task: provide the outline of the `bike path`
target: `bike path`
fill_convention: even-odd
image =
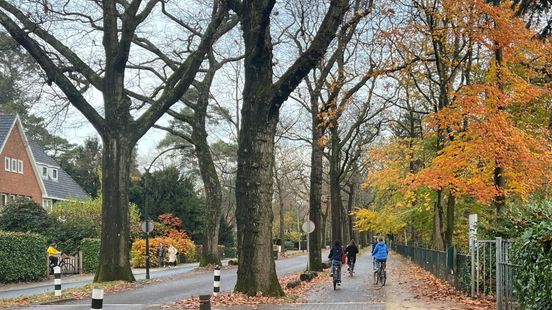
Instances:
[[[432,301],[423,299],[416,288],[424,284],[419,278],[413,277],[406,259],[398,254],[391,252],[387,264],[387,281],[385,286],[374,285],[372,266],[372,257],[369,253],[365,253],[358,257],[354,275],[350,277],[345,264],[342,270],[342,284],[334,291],[330,271],[326,271],[321,275],[328,277],[328,281],[313,289],[309,292],[306,303],[274,305],[275,304],[248,306],[240,306],[224,308],[224,310],[248,310],[252,309],[267,310],[354,310],[400,310],[404,309],[413,310],[461,310],[468,309],[463,305],[458,305],[451,301]]]

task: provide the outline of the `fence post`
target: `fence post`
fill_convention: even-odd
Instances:
[[[78,268],[79,274],[83,274],[83,257],[82,252],[83,251],[79,250],[78,255]]]
[[[469,214],[469,241],[471,264],[471,290],[470,294],[473,299],[475,296],[476,267],[475,265],[476,261],[476,257],[477,235],[477,214]]]
[[[55,266],[54,269],[54,290],[55,296],[61,296],[61,269],[59,266]]]
[[[98,309],[103,309],[103,292],[104,294],[103,288],[95,287],[92,292],[91,309],[95,310]]]
[[[496,237],[496,291],[497,309],[502,309],[503,298],[502,279],[502,263],[501,265],[502,259],[502,238],[500,237]]]
[[[220,291],[220,279],[221,275],[220,266],[216,266],[214,270],[214,280],[213,295],[216,296]]]

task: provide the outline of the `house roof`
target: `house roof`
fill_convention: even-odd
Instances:
[[[14,124],[16,119],[16,115],[12,115],[0,114],[0,151],[2,151],[5,142]]]
[[[49,175],[47,179],[41,177],[40,175],[36,175],[37,179],[42,185],[41,187],[44,192],[42,197],[60,200],[79,200],[88,198],[89,196],[78,184],[74,179],[64,171],[56,161],[46,154],[40,145],[33,141],[28,140],[29,147],[27,149],[32,153],[28,155],[34,163],[33,169],[37,174],[41,172],[41,170],[35,169],[37,164],[45,165],[49,167],[58,169],[58,181],[52,180]],[[8,137],[12,131],[14,125],[18,119],[17,115],[11,114],[0,114],[0,152],[1,152]],[[20,130],[24,130],[21,126],[21,121],[19,121]],[[27,141],[26,136],[23,132],[24,140]]]
[[[45,164],[51,167],[54,167],[58,169],[58,180],[56,181],[50,178],[49,174],[47,178],[42,178],[42,182],[43,182],[47,193],[46,198],[65,200],[79,200],[89,198],[88,194],[74,181],[72,177],[59,167],[56,161],[46,154],[40,145],[33,141],[29,141],[36,163],[41,164]]]

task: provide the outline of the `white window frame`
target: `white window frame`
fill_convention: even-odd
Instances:
[[[51,176],[52,180],[57,181],[59,176],[59,172],[57,168],[53,168],[51,169],[52,173],[51,171]]]
[[[18,160],[18,167],[17,172],[21,174],[25,173],[24,172],[23,167],[23,162],[22,160]]]
[[[41,171],[41,175],[43,179],[47,179],[48,177],[48,167],[44,166],[41,166],[42,170]]]
[[[11,171],[10,167],[11,169],[11,158],[9,157],[5,157],[5,171],[6,171],[10,172]]]
[[[11,160],[11,171],[16,173],[17,171],[17,159],[13,158]]]
[[[49,211],[51,211],[53,206],[53,202],[52,199],[44,198],[43,201],[43,208]]]
[[[0,196],[0,205],[4,206],[7,205],[8,201],[8,194],[2,193]]]

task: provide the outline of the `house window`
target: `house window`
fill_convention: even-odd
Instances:
[[[12,160],[11,171],[13,172],[17,172],[17,159],[13,159],[12,157],[11,162]]]
[[[10,171],[11,159],[9,157],[5,157],[5,171],[9,171],[8,172]]]
[[[43,179],[47,179],[48,175],[48,168],[46,167],[42,167],[42,177]]]
[[[52,169],[52,175],[51,175],[53,180],[56,181],[58,180],[58,170],[56,169]]]
[[[43,208],[49,211],[53,210],[52,209],[52,200],[50,199],[43,199]]]
[[[1,194],[0,201],[0,205],[7,205],[8,199],[8,195],[6,194]]]
[[[23,174],[23,162],[22,160],[18,160],[18,173]]]

